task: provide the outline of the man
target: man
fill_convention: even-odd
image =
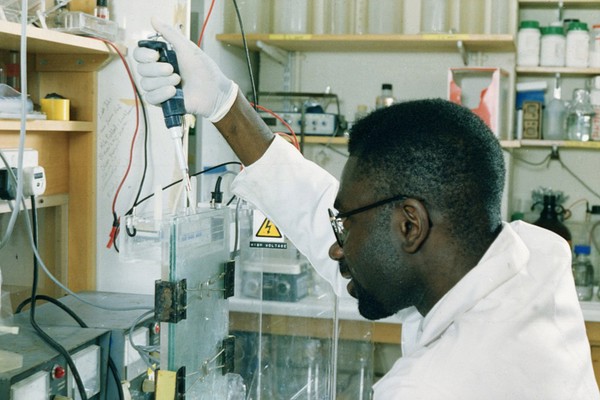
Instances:
[[[565,241],[553,233],[522,222],[509,224],[501,222],[500,207],[505,170],[500,146],[484,123],[467,109],[443,100],[422,100],[403,103],[373,113],[354,126],[349,142],[349,157],[339,185],[329,174],[305,159],[282,139],[274,136],[238,90],[237,84],[226,78],[210,58],[173,28],[158,22],[152,24],[177,51],[187,110],[211,120],[246,167],[234,183],[233,191],[255,205],[276,223],[339,293],[344,282],[350,294],[358,299],[359,312],[368,319],[381,319],[403,310],[403,356],[374,387],[375,399],[600,399],[591,364],[590,350],[570,268],[570,248]],[[156,105],[174,95],[179,78],[168,65],[156,62],[158,54],[148,49],[134,50],[147,101]],[[339,263],[339,276],[326,256],[328,246],[330,258]]]

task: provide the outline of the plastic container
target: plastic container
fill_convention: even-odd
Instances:
[[[79,35],[98,37],[113,41],[117,40],[118,34],[118,24],[113,21],[95,17],[89,14],[81,12],[64,12],[63,27],[56,30]]]
[[[276,0],[273,5],[273,29],[274,33],[279,33],[302,34],[308,32],[308,0]]]
[[[590,33],[590,42],[588,63],[589,67],[597,68],[600,67],[600,24],[592,25],[592,29]]]
[[[567,136],[568,140],[579,141],[588,141],[590,138],[592,130],[592,119],[595,113],[590,102],[590,95],[588,91],[584,89],[575,89],[573,93],[573,98],[568,109],[566,122]]]
[[[393,94],[393,85],[385,82],[382,86],[381,95],[377,96],[376,101],[376,109],[381,109],[392,105],[397,101]]]
[[[351,31],[355,34],[363,34],[367,33],[368,19],[368,0],[352,0],[351,9]]]
[[[510,2],[506,0],[491,0],[491,21],[490,34],[505,34],[509,33],[509,12]]]
[[[566,38],[563,30],[562,26],[550,26],[541,28],[540,51],[540,66],[558,66],[560,67],[565,65]]]
[[[587,24],[582,22],[572,22],[569,26],[566,37],[566,54],[565,65],[568,67],[575,67],[584,68],[588,66],[590,37]]]
[[[430,33],[444,33],[448,32],[449,8],[448,0],[421,0],[421,32]]]
[[[592,118],[592,127],[590,135],[590,140],[595,141],[600,141],[600,76],[595,76],[597,77],[592,78],[591,84],[590,95],[590,104],[591,104],[595,114]]]
[[[312,34],[324,34],[329,33],[329,29],[328,23],[329,15],[328,0],[313,0],[312,9]],[[261,2],[260,0],[255,1]]]
[[[485,1],[479,0],[460,0],[460,27],[459,29],[460,33],[475,34],[480,34],[484,33]]]
[[[565,103],[561,98],[561,90],[557,83],[553,93],[553,97],[544,108],[542,123],[542,138],[545,140],[564,140],[566,137],[566,122],[567,108]]]
[[[541,33],[538,21],[530,20],[525,20],[520,23],[519,30],[517,36],[517,64],[520,66],[538,66],[540,59],[540,45]]]
[[[372,0],[368,2],[368,24],[367,29],[369,34],[393,34],[402,32],[403,0]]]
[[[270,4],[261,0],[237,0],[237,5],[243,20],[244,33],[269,33],[271,29],[270,20]],[[234,7],[225,7],[225,30],[228,32],[237,33],[241,33],[238,19]]]
[[[329,0],[329,24],[329,32],[333,34],[346,34],[350,32],[350,26],[349,22],[350,12],[350,7],[351,3],[345,0]]]
[[[592,299],[594,282],[594,269],[590,257],[591,249],[589,245],[576,245],[574,249],[575,256],[572,263],[572,268],[577,294],[580,301],[588,301]]]

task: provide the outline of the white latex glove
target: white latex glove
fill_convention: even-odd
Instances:
[[[158,105],[174,96],[176,92],[175,86],[181,81],[184,94],[184,100],[187,112],[201,115],[214,123],[222,119],[230,109],[237,97],[238,85],[224,75],[216,63],[191,41],[185,37],[179,30],[163,22],[152,18],[152,25],[156,31],[160,33],[176,52],[181,77],[173,72],[173,67],[169,63],[158,62],[159,55],[157,51],[151,49],[136,47],[133,54],[134,59],[138,62],[137,71],[142,77],[140,85],[147,92],[144,97],[149,104]]]

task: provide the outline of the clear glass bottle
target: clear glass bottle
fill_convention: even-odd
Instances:
[[[567,113],[566,127],[568,140],[579,141],[589,141],[592,131],[592,120],[595,113],[590,101],[590,93],[585,89],[575,89],[573,93],[573,97]]]
[[[377,96],[376,101],[376,109],[384,108],[392,105],[397,101],[393,94],[393,88],[392,84],[384,83],[382,87],[381,95]]]
[[[575,256],[572,263],[572,268],[577,294],[580,301],[587,301],[591,300],[593,295],[594,275],[594,270],[590,258],[591,249],[589,245],[576,245],[574,249]]]

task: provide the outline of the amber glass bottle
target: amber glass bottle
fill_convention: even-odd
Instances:
[[[572,242],[572,238],[570,230],[560,221],[559,216],[565,211],[561,206],[556,206],[556,196],[552,195],[544,195],[543,204],[543,208],[538,219],[533,224],[552,231],[559,235],[569,242],[570,246]]]

